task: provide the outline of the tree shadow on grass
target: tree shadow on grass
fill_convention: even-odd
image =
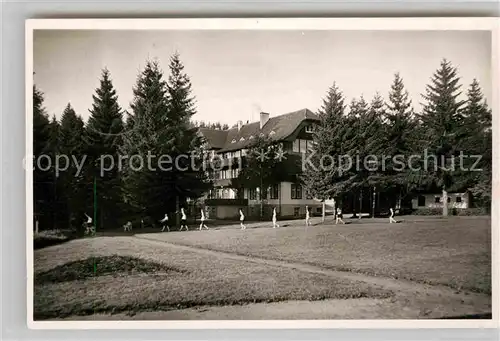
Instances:
[[[128,257],[113,255],[114,256],[96,257],[92,257],[82,260],[70,262],[56,267],[52,269],[35,275],[34,278],[37,285],[49,283],[57,283],[88,279],[93,277],[107,275],[116,275],[116,276],[141,273],[165,274],[174,272],[179,273],[187,272],[184,270],[170,267],[154,262],[132,257]]]

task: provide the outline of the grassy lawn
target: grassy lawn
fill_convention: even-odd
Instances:
[[[328,298],[348,299],[353,298],[384,298],[392,296],[392,292],[360,282],[334,278],[325,275],[307,273],[286,268],[229,259],[215,255],[209,256],[191,251],[181,250],[160,245],[156,246],[147,241],[132,237],[101,237],[75,240],[62,244],[34,251],[35,278],[34,297],[34,319],[40,319],[100,313],[115,313],[126,312],[132,314],[141,311],[165,310],[212,305],[237,305],[256,302],[273,302],[289,300],[320,300]],[[195,236],[195,232],[183,234],[177,233],[180,237]]]
[[[248,229],[244,231],[233,229],[156,234],[151,237],[169,242],[257,257],[318,265],[339,270],[359,272],[373,275],[400,278],[433,284],[442,284],[453,288],[470,290],[483,293],[491,294],[491,217],[451,217],[444,219],[439,218],[413,217],[414,221],[390,225],[384,220],[372,223],[367,219],[359,223],[344,225],[320,225],[307,228],[294,226],[278,229],[266,228]]]

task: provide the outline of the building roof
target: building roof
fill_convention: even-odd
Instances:
[[[302,109],[297,111],[269,118],[266,124],[260,130],[260,121],[242,125],[240,130],[236,127],[226,130],[218,130],[206,128],[200,128],[200,133],[204,136],[211,149],[219,149],[220,152],[238,150],[246,147],[252,142],[252,138],[256,138],[260,136],[264,137],[268,137],[275,141],[279,141],[287,138],[295,131],[304,120],[320,120],[317,116],[308,109]]]
[[[203,136],[206,140],[210,147],[216,149],[220,149],[224,147],[227,138],[228,132],[230,130],[222,130],[207,128],[199,128],[199,131]]]

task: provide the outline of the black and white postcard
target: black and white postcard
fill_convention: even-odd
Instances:
[[[27,175],[28,319],[33,328],[271,328],[413,326],[494,326],[498,299],[498,226],[492,223],[499,209],[493,201],[494,125],[498,107],[498,21],[486,18],[405,18],[396,19],[202,19],[28,20],[26,27],[26,82],[27,148],[24,162]]]

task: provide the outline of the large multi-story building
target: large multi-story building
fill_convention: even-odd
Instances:
[[[281,144],[285,156],[282,162],[288,162],[287,171],[293,175],[297,175],[301,172],[300,162],[302,155],[312,149],[314,125],[319,121],[318,117],[308,109],[304,109],[293,112],[272,117],[267,113],[261,112],[259,121],[244,124],[241,120],[234,128],[223,130],[200,128],[199,132],[205,140],[205,147],[212,156],[222,160],[222,164],[217,171],[212,172],[214,183],[213,187],[204,199],[210,218],[229,219],[238,217],[240,208],[250,217],[256,217],[260,216],[261,203],[264,208],[264,214],[268,216],[274,206],[281,217],[303,216],[305,212],[305,205],[309,206],[313,214],[321,214],[322,204],[308,195],[299,182],[290,181],[277,183],[262,191],[262,204],[260,199],[260,188],[245,188],[237,190],[231,186],[231,180],[237,178],[242,163],[238,161],[246,156],[248,149],[257,138],[268,138],[277,143]]]

